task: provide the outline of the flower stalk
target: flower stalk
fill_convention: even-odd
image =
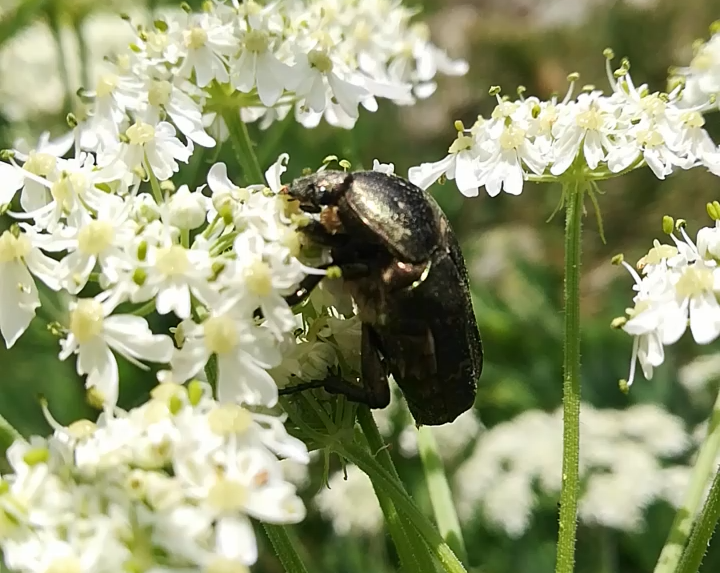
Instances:
[[[564,339],[563,416],[563,448],[562,481],[560,501],[559,531],[557,547],[556,573],[572,573],[574,569],[579,481],[580,413],[580,284],[581,238],[584,188],[581,182],[564,188],[566,212],[564,306],[565,310]]]
[[[709,423],[706,436],[700,448],[691,473],[690,483],[680,507],[677,511],[665,544],[662,550],[653,573],[674,573],[683,554],[683,550],[693,527],[693,521],[699,510],[710,476],[717,471],[715,461],[720,453],[720,391],[715,402]]]
[[[443,462],[438,451],[438,446],[430,428],[423,426],[418,429],[417,437],[418,441],[418,447],[433,510],[440,534],[455,553],[464,563],[468,564],[467,553],[450,487],[444,469]]]
[[[290,529],[286,526],[263,523],[264,530],[274,549],[276,554],[281,562],[286,573],[309,573],[297,549],[295,537]]]
[[[677,571],[679,573],[697,573],[704,557],[720,516],[720,472],[716,472],[714,479],[704,506],[693,528],[690,539],[683,553]]]

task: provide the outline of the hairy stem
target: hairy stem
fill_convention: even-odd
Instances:
[[[308,573],[308,570],[302,560],[296,546],[296,540],[287,526],[275,525],[264,523],[263,528],[273,547],[277,556],[281,562],[286,573]]]
[[[563,422],[563,448],[562,481],[560,501],[559,531],[557,547],[556,573],[572,573],[574,569],[579,481],[580,413],[580,297],[579,293],[581,252],[581,237],[583,205],[582,201],[584,188],[579,184],[564,188],[566,212],[564,304],[565,313],[564,332]]]
[[[223,117],[227,125],[232,145],[239,163],[243,168],[247,184],[260,184],[264,182],[264,176],[250,138],[246,124],[242,121],[237,109],[224,113]]]
[[[689,542],[684,551],[677,569],[677,573],[694,573],[698,572],[720,516],[720,472],[717,471],[705,504],[692,530]]]

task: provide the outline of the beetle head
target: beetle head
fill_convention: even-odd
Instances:
[[[301,209],[306,212],[315,213],[320,212],[324,206],[336,205],[339,199],[352,185],[353,178],[352,174],[341,171],[323,171],[297,179],[283,190],[293,199],[299,201]]]

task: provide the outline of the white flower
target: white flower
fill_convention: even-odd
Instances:
[[[0,310],[0,333],[3,337],[7,348],[11,348],[27,328],[35,315],[35,310],[41,305],[33,274],[55,290],[61,288],[58,279],[57,262],[42,253],[25,234],[16,235],[9,231],[4,231],[0,238]]]
[[[279,366],[281,355],[276,342],[270,330],[257,325],[251,316],[239,316],[225,312],[217,312],[208,317],[201,325],[187,320],[181,324],[184,341],[183,347],[175,352],[170,365],[175,379],[182,381],[190,379],[203,369],[212,354],[217,356],[217,395],[221,402],[238,402],[251,405],[275,406],[278,394],[277,386],[267,370]]]
[[[204,186],[191,193],[187,185],[183,185],[171,196],[168,202],[169,218],[169,222],[180,229],[192,230],[202,225],[206,217],[208,199],[201,193]]]
[[[147,171],[151,171],[161,181],[169,178],[180,169],[177,161],[187,162],[193,151],[192,139],[188,141],[187,145],[183,145],[176,136],[175,128],[167,122],[161,122],[155,126],[138,121],[126,130],[127,144],[123,144],[123,149],[120,157],[130,170],[134,170],[140,167]]]
[[[172,355],[173,345],[169,336],[153,334],[144,318],[130,315],[110,315],[113,309],[95,299],[80,299],[70,305],[69,329],[66,338],[61,341],[60,359],[64,360],[73,354],[78,354],[77,369],[78,374],[83,375],[87,374],[86,387],[95,388],[105,404],[113,408],[117,401],[119,382],[118,366],[113,351],[117,352],[125,358],[139,366],[144,361],[164,363],[169,362]]]

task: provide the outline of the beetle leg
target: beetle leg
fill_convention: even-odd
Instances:
[[[290,307],[294,306],[304,301],[309,296],[312,291],[325,277],[325,275],[319,274],[311,274],[306,276],[299,284],[296,290],[293,294],[284,297],[285,300]],[[320,265],[319,269],[326,269],[334,265],[331,263]]]
[[[300,228],[300,232],[307,236],[310,240],[319,245],[330,247],[341,247],[346,245],[348,240],[348,236],[341,233],[331,233],[323,223],[312,218],[310,221]]]
[[[328,377],[323,380],[315,380],[280,389],[279,395],[287,395],[311,389],[322,388],[332,394],[340,394],[345,396],[351,401],[364,404],[373,409],[379,409],[387,407],[390,401],[390,388],[388,382],[386,369],[381,357],[375,334],[369,325],[363,324],[361,340],[362,354],[362,386],[350,383],[340,377],[336,372],[328,371]]]

